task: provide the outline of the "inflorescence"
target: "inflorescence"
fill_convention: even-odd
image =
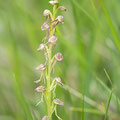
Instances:
[[[62,88],[63,84],[62,81],[60,77],[53,77],[53,74],[51,74],[53,71],[54,67],[57,62],[59,62],[63,61],[63,57],[62,53],[57,53],[54,55],[52,55],[52,49],[56,46],[58,39],[56,35],[56,27],[59,23],[63,24],[64,22],[63,16],[60,15],[60,16],[55,17],[58,10],[65,11],[66,11],[66,8],[63,6],[59,6],[59,0],[55,0],[53,1],[49,1],[49,2],[53,7],[53,13],[49,10],[48,9],[44,10],[43,15],[44,16],[46,17],[46,20],[41,27],[42,32],[43,31],[46,31],[46,36],[43,40],[43,43],[40,44],[37,50],[38,51],[44,51],[45,59],[45,63],[43,64],[41,64],[34,69],[41,72],[40,79],[34,82],[36,83],[40,83],[40,87],[39,85],[36,89],[35,88],[36,92],[41,93],[41,99],[37,104],[37,105],[44,101],[46,102],[47,106],[47,115],[42,118],[42,120],[52,120],[52,115],[54,111],[55,113],[55,114],[58,118],[60,120],[62,119],[57,115],[57,108],[56,110],[57,105],[63,106],[64,104],[64,102],[57,98],[55,92],[57,85],[60,85]]]

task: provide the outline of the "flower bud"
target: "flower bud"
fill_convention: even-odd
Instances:
[[[40,86],[35,89],[37,92],[45,92],[45,86]]]
[[[48,42],[54,44],[55,45],[58,39],[54,34],[53,36],[49,38]]]
[[[57,5],[58,3],[58,1],[50,1],[48,2],[52,5]]]
[[[44,64],[41,64],[34,69],[38,71],[39,70],[44,71],[46,68]]]
[[[44,44],[40,44],[37,50],[38,51],[44,50],[45,49],[45,45]]]
[[[44,9],[43,16],[47,16],[50,15],[51,11],[50,13],[50,10],[46,9],[45,11]]]
[[[57,9],[64,11],[68,10],[63,6],[61,6]]]
[[[54,104],[62,106],[64,105],[64,102],[57,98],[55,99],[54,100]]]
[[[42,31],[50,29],[49,28],[49,24],[46,22],[45,21],[41,27],[41,29]]]
[[[44,120],[49,120],[49,117],[47,116],[45,116],[41,119]]]
[[[58,16],[57,18],[59,22],[63,24],[64,22],[63,16]]]
[[[60,77],[56,77],[55,79],[57,84],[60,84],[62,87],[63,85],[62,81]]]
[[[60,62],[61,61],[63,60],[63,55],[61,53],[57,53],[56,55],[55,53],[55,59]]]

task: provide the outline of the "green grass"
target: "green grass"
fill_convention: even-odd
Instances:
[[[114,91],[111,91],[109,99],[107,103],[106,111],[105,115],[104,120],[107,120],[108,112],[110,104],[112,97],[112,92]]]

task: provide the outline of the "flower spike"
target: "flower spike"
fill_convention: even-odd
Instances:
[[[43,17],[44,15],[46,19],[44,23],[42,24],[41,29],[41,30],[46,32],[46,34],[43,40],[42,39],[43,43],[40,44],[37,50],[38,51],[43,51],[44,53],[45,61],[44,59],[44,64],[41,64],[34,69],[41,72],[39,73],[41,74],[39,79],[34,82],[37,84],[43,84],[39,86],[35,89],[36,92],[41,93],[41,100],[35,105],[39,105],[41,102],[45,102],[47,103],[46,105],[47,111],[47,115],[42,118],[42,120],[52,120],[52,116],[53,112],[54,112],[56,116],[59,120],[63,120],[58,116],[57,111],[57,105],[63,106],[64,104],[64,102],[57,98],[56,97],[56,92],[57,85],[63,86],[64,85],[60,77],[56,77],[52,76],[54,72],[54,68],[57,63],[58,62],[63,61],[63,57],[62,53],[56,53],[53,57],[53,49],[57,43],[58,39],[56,35],[56,27],[59,23],[63,24],[64,23],[64,19],[63,16],[60,15],[56,17],[56,13],[59,11],[57,10],[66,11],[66,8],[63,6],[59,6],[59,1],[61,0],[52,0],[48,2],[52,5],[53,9],[53,11],[52,13],[49,9],[45,9],[43,12]],[[53,78],[55,79],[52,79]]]

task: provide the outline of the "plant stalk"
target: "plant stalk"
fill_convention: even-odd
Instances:
[[[47,86],[47,98],[48,96],[47,101],[47,108],[48,112],[49,120],[52,120],[51,113],[52,109],[51,111],[51,93],[50,89],[51,81],[50,83],[51,79],[51,52],[52,48],[51,50],[52,47],[50,45],[49,52],[49,56],[48,60],[49,58],[48,69],[48,73]]]
[[[51,63],[52,65],[51,61],[52,57],[51,59],[52,53],[52,45],[49,46],[48,57],[48,62],[49,60],[48,65],[48,71],[47,84],[47,109],[49,120],[52,120],[52,109],[51,96],[50,85],[51,87],[51,70],[52,68]],[[53,12],[52,21],[56,20],[55,19],[56,12],[58,7],[56,4],[53,8]],[[49,33],[50,31],[50,37],[54,35],[55,31],[54,29],[52,30],[50,29]]]

